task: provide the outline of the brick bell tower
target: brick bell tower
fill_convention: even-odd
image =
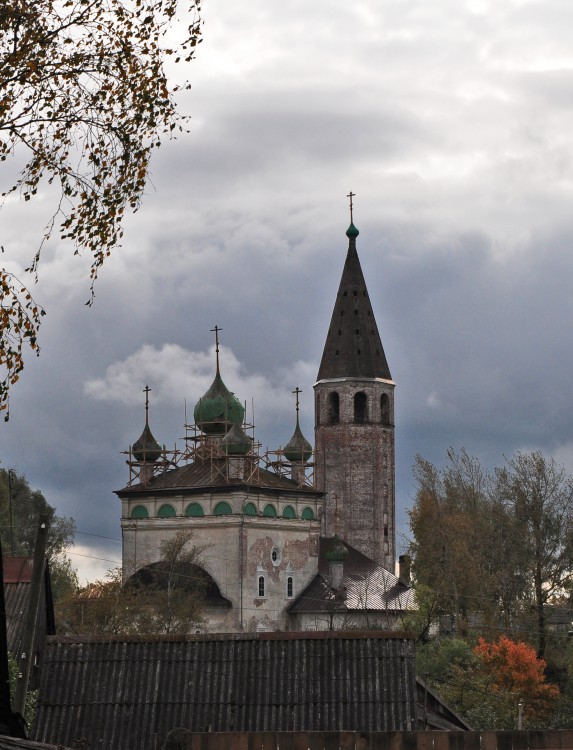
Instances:
[[[352,192],[350,196],[351,223],[346,233],[349,240],[349,246],[315,387],[315,479],[317,489],[326,492],[326,505],[323,520],[323,532],[327,537],[338,533],[341,538],[393,573],[395,564],[395,454],[394,431],[394,385],[382,345],[356,249],[356,239],[359,233],[352,221]]]

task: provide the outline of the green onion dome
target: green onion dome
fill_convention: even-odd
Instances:
[[[227,433],[233,424],[239,425],[243,422],[244,414],[244,408],[234,394],[227,389],[220,376],[218,371],[214,380],[208,390],[195,406],[194,417],[196,425],[205,433],[209,435],[223,435]]]
[[[141,435],[132,447],[132,453],[136,461],[141,462],[154,462],[158,460],[161,454],[161,447],[155,439],[147,423]]]
[[[246,455],[249,451],[251,447],[251,440],[245,433],[239,424],[234,423],[228,432],[222,440],[221,444],[228,455]]]
[[[353,223],[351,223],[346,232],[346,234],[349,239],[353,238],[355,239],[359,234],[359,230],[355,227]]]
[[[336,534],[333,540],[333,545],[326,551],[325,556],[329,561],[336,562],[344,562],[348,555],[348,551],[337,535]]]
[[[293,435],[284,448],[283,453],[286,459],[291,462],[307,462],[312,455],[312,446],[303,435],[300,429],[299,424],[297,419],[296,427]]]

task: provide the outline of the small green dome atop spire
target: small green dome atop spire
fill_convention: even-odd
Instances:
[[[344,562],[348,555],[348,551],[337,535],[335,535],[332,546],[326,551],[325,556],[327,560],[334,562]]]
[[[354,239],[359,235],[359,231],[352,222],[351,222],[346,232],[347,237],[350,239]]]
[[[154,437],[149,426],[149,394],[151,390],[147,384],[143,390],[145,394],[145,409],[146,415],[145,422],[145,426],[142,433],[132,446],[132,454],[135,460],[139,462],[155,462],[160,458],[162,449]]]
[[[306,463],[312,455],[312,446],[304,436],[301,431],[299,425],[297,417],[297,424],[293,435],[284,448],[283,453],[286,459],[291,462],[302,462]]]
[[[195,406],[194,413],[195,424],[207,435],[223,435],[227,433],[233,424],[241,425],[244,417],[244,408],[234,394],[228,390],[222,380],[219,371],[217,371],[214,381],[208,390]]]
[[[141,435],[132,447],[132,453],[136,461],[143,462],[154,462],[158,460],[161,454],[161,447],[155,439],[148,425],[146,424]]]
[[[239,424],[235,423],[231,427],[229,431],[222,440],[221,444],[228,455],[246,455],[249,451],[251,447],[251,440],[245,433]]]

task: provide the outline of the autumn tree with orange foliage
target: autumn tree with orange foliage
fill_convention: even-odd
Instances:
[[[488,642],[483,638],[479,638],[478,643],[474,650],[475,655],[479,657],[484,672],[490,680],[490,687],[493,694],[502,697],[512,696],[516,704],[522,699],[524,706],[524,717],[526,724],[544,722],[551,715],[559,695],[559,688],[555,685],[546,682],[544,671],[546,667],[545,661],[537,657],[534,648],[523,642],[516,642],[503,635],[496,641]]]

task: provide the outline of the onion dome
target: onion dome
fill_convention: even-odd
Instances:
[[[142,433],[132,446],[132,454],[135,460],[139,462],[155,462],[160,458],[162,450],[152,433],[149,426],[149,394],[151,390],[147,384],[143,390],[145,394],[145,426]]]
[[[307,462],[312,455],[312,446],[302,433],[298,421],[298,415],[297,418],[297,424],[293,435],[284,448],[283,453],[286,459],[291,462]]]
[[[350,239],[355,239],[359,236],[359,231],[352,222],[351,222],[346,232],[346,236]]]
[[[228,432],[222,440],[221,444],[228,455],[246,455],[249,451],[251,447],[251,440],[245,433],[239,424],[234,423]]]
[[[337,535],[335,535],[332,546],[326,551],[325,556],[329,561],[336,562],[344,562],[348,555],[348,551]]]
[[[297,387],[292,393],[296,395],[296,427],[293,435],[283,450],[283,454],[288,461],[292,462],[299,462],[304,463],[308,461],[312,455],[312,446],[303,435],[300,429],[299,422],[299,395],[302,391]]]
[[[136,461],[141,462],[154,462],[158,460],[161,454],[161,447],[153,436],[148,424],[146,424],[141,435],[132,447],[132,453]]]
[[[221,378],[218,369],[214,381],[208,390],[195,406],[194,413],[195,424],[207,435],[225,435],[234,424],[239,425],[243,422],[244,414],[244,409],[239,400],[227,388]]]

